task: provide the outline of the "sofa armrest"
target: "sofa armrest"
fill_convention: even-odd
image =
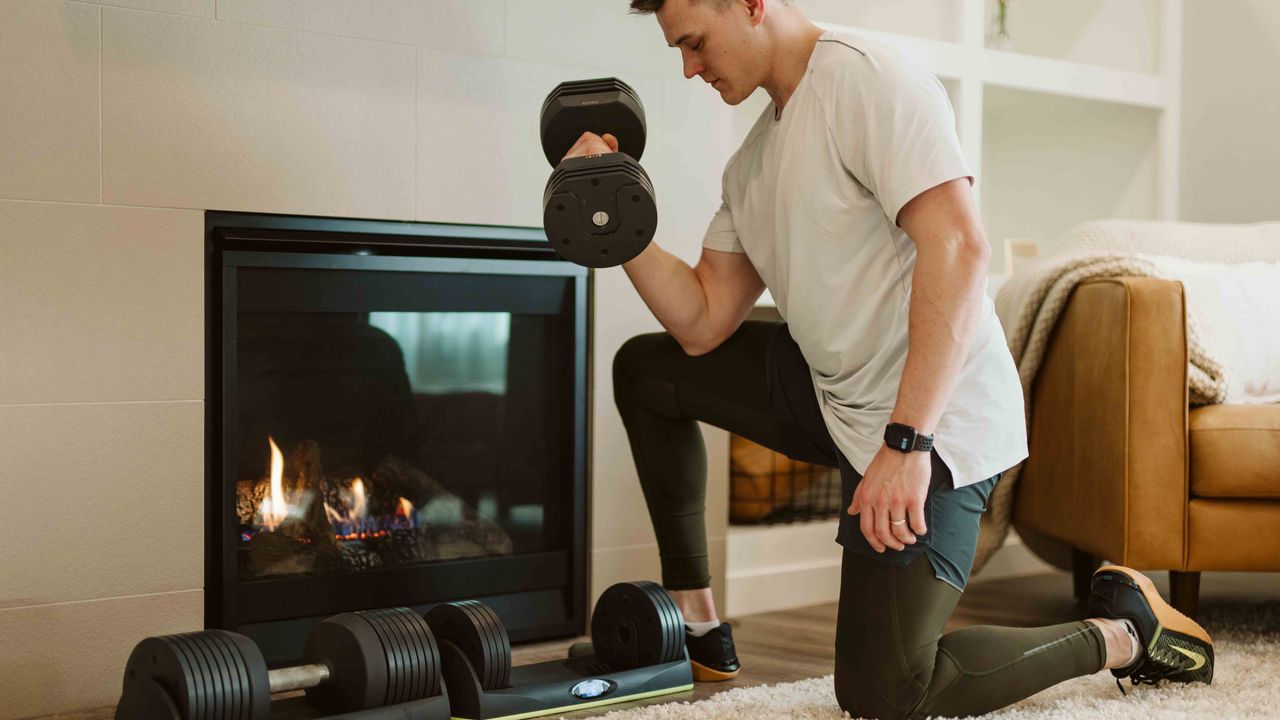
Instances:
[[[1085,281],[1076,287],[1053,333],[1032,390],[1029,456],[1019,476],[1014,514],[1017,521],[1098,557],[1143,568],[1181,569],[1185,564],[1188,504],[1188,360],[1183,289],[1180,282],[1142,277],[1118,277]]]

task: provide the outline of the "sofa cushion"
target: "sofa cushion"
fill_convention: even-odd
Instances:
[[[1280,404],[1265,405],[1210,405],[1192,409],[1189,414],[1191,490],[1192,497],[1233,498],[1280,498]]]

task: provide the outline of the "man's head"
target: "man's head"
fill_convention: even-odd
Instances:
[[[699,77],[712,84],[727,104],[738,105],[768,80],[775,54],[774,39],[766,22],[772,15],[795,11],[792,0],[631,0],[632,13],[655,14],[670,46],[680,48],[686,78]]]

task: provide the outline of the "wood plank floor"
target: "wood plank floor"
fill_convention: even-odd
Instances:
[[[834,658],[832,646],[837,606],[831,604],[733,619],[735,641],[744,667],[737,679],[723,683],[698,683],[692,691],[644,701],[607,706],[598,710],[564,714],[565,718],[593,717],[612,710],[657,702],[698,700],[730,688],[787,682],[831,674]],[[985,624],[1016,626],[1033,626],[1053,624],[1080,618],[1071,596],[1071,577],[1060,572],[1041,575],[973,583],[963,596],[947,630]],[[1202,580],[1201,609],[1227,604],[1256,603],[1280,598],[1280,574],[1205,573]],[[516,665],[563,657],[573,639],[519,646],[512,651]],[[112,708],[99,709],[44,717],[39,720],[110,720]],[[1167,575],[1160,573],[1152,576],[1167,597]]]

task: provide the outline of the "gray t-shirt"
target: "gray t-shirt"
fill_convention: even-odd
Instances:
[[[896,400],[908,347],[908,316],[917,247],[895,221],[903,207],[922,192],[956,178],[973,178],[957,138],[953,111],[946,90],[934,76],[889,47],[853,31],[826,32],[816,46],[804,76],[780,116],[770,103],[727,166],[723,178],[723,203],[704,239],[705,248],[746,253],[771,293],[812,370],[814,384],[829,432],[855,469],[863,474],[879,448]],[[1018,377],[992,302],[984,293],[974,340],[935,432],[937,453],[952,471],[955,488],[977,483],[1009,468],[1028,457],[1023,400]]]

